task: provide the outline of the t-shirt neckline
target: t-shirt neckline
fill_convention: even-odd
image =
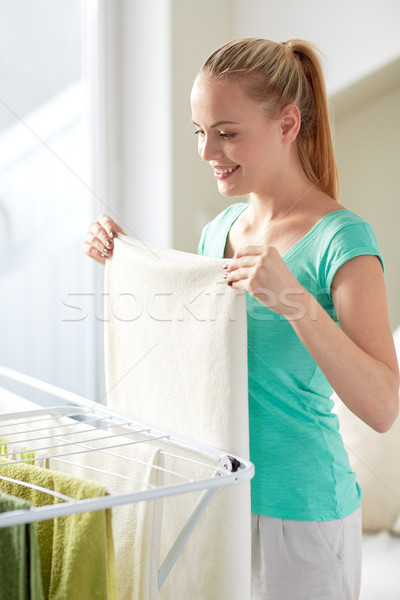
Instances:
[[[333,215],[340,212],[340,213],[349,212],[348,209],[343,208],[332,211],[324,215],[296,242],[284,253],[282,254],[282,258],[286,260],[299,251],[320,229],[324,225],[326,220]],[[228,225],[224,239],[222,254],[223,259],[224,257],[229,233],[233,225],[239,217],[251,204],[245,203],[237,214],[235,214],[234,218]]]

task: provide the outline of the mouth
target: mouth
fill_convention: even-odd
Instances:
[[[237,166],[229,167],[213,167],[215,176],[219,181],[224,180],[230,177],[233,173],[237,171],[240,167],[238,164]]]

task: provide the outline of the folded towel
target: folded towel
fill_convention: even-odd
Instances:
[[[116,240],[112,258],[105,265],[105,364],[109,406],[120,412],[243,457],[248,458],[247,330],[245,295],[234,291],[223,281],[223,261],[144,244],[120,235]],[[250,496],[248,483],[237,487],[221,489],[201,520],[161,590],[159,598],[182,600],[193,598],[227,600],[247,600],[250,596]],[[164,501],[161,560],[193,505],[193,494]]]
[[[95,511],[37,522],[36,527],[40,553],[44,596],[52,600],[64,600],[68,599],[91,600],[112,599],[117,598],[110,511]],[[78,500],[105,495],[107,489],[95,483],[27,464],[18,464],[4,465],[0,464],[0,474],[21,481],[35,484],[66,495]],[[0,478],[0,489],[7,493],[30,501],[34,507],[58,503],[60,500],[50,495],[19,484],[6,481]]]
[[[34,523],[29,525],[21,524],[0,529],[0,598],[7,600],[44,600],[42,585],[39,550]],[[32,506],[28,501],[0,492],[0,513],[27,509]]]

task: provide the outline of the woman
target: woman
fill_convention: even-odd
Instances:
[[[378,432],[389,430],[398,413],[398,368],[388,318],[381,255],[370,225],[338,203],[338,186],[322,71],[315,49],[309,43],[295,39],[281,44],[262,39],[244,39],[227,43],[212,54],[198,73],[190,97],[200,156],[211,165],[222,196],[249,196],[250,202],[232,204],[203,229],[199,247],[200,254],[226,258],[223,277],[233,289],[247,290],[250,450],[257,471],[252,486],[252,598],[279,600],[356,599],[359,593],[361,564],[361,493],[350,467],[330,398],[333,388],[351,411]],[[110,218],[102,215],[90,228],[84,245],[85,253],[102,263],[112,254],[112,238],[120,230]]]

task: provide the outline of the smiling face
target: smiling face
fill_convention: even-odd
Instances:
[[[262,195],[267,193],[275,183],[282,169],[283,149],[280,120],[267,119],[265,110],[245,93],[240,80],[230,81],[217,79],[200,74],[195,81],[191,94],[192,116],[198,138],[198,150],[201,157],[210,164],[214,171],[220,193],[225,196],[240,196],[253,193]]]

